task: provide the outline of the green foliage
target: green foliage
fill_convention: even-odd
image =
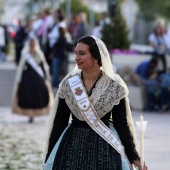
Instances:
[[[88,14],[88,7],[84,5],[82,0],[71,0],[71,12],[73,13],[77,13],[84,12]],[[65,10],[65,6],[66,6],[65,2],[64,2],[60,4],[60,7]]]
[[[83,1],[81,0],[70,0],[71,2],[71,13],[77,14],[81,12],[85,12],[87,14],[87,18],[89,18],[89,10],[87,6],[83,4]],[[66,6],[65,2],[64,2],[60,4],[60,8],[61,8],[65,11]],[[98,13],[94,13],[94,16],[95,20],[100,18],[100,15]]]
[[[148,20],[152,20],[158,17],[164,17],[168,19],[170,18],[170,1],[168,0],[161,0],[163,1],[159,0],[138,0],[138,2],[140,9],[140,13],[142,13],[143,17]]]
[[[109,50],[110,49],[116,49],[114,48],[121,49],[128,49],[130,45],[130,42],[128,38],[128,31],[126,27],[126,23],[123,17],[122,17],[119,4],[117,4],[116,9],[116,14],[115,16],[110,18],[110,22],[108,25],[107,23],[105,24],[102,32],[103,38],[103,40],[106,44]]]

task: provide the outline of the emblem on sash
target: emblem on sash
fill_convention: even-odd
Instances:
[[[81,96],[82,92],[83,94],[83,89],[80,88],[82,87],[79,87],[75,88],[75,95],[80,96]]]

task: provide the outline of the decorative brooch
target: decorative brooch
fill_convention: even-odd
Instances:
[[[75,88],[75,95],[80,96],[81,96],[82,92],[83,94],[83,89],[80,88],[82,87],[79,87]]]

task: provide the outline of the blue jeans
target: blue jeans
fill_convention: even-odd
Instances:
[[[149,111],[154,111],[155,110],[155,106],[158,106],[160,110],[160,95],[156,96],[155,95],[153,92],[148,92],[147,90],[147,106],[146,110]]]
[[[2,46],[0,46],[0,61],[6,62],[4,61],[6,61],[6,57],[2,50]]]
[[[52,60],[52,75],[53,73],[52,80],[52,87],[58,87],[59,83],[59,79],[61,66],[62,62],[62,58],[55,58],[55,56]]]
[[[167,106],[168,109],[170,109],[170,90],[169,92],[168,88],[162,88],[161,99],[161,107],[166,106]]]
[[[0,44],[0,60],[2,60],[2,48]]]

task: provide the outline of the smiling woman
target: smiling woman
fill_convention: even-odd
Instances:
[[[98,60],[93,57],[90,51],[93,49],[84,43],[80,41],[80,43],[78,40],[78,43],[76,47],[75,54],[76,52],[76,58],[75,58],[77,65],[79,69],[83,70],[82,72],[82,76],[85,87],[88,93],[89,93],[92,86],[99,76],[101,72],[100,68],[98,64]],[[99,54],[98,54],[99,56],[101,55]]]
[[[75,58],[77,65],[74,70],[67,75],[61,83],[50,114],[47,126],[48,127],[46,137],[44,152],[44,170],[71,170],[75,169],[90,170],[132,170],[132,163],[141,170],[141,167],[138,154],[135,147],[136,141],[132,117],[128,100],[128,91],[127,87],[123,81],[118,75],[114,73],[108,50],[104,44],[98,37],[92,36],[86,36],[79,39],[77,43],[75,52],[76,56]],[[70,114],[72,118],[70,125],[69,123]],[[143,170],[147,170],[146,166]]]

